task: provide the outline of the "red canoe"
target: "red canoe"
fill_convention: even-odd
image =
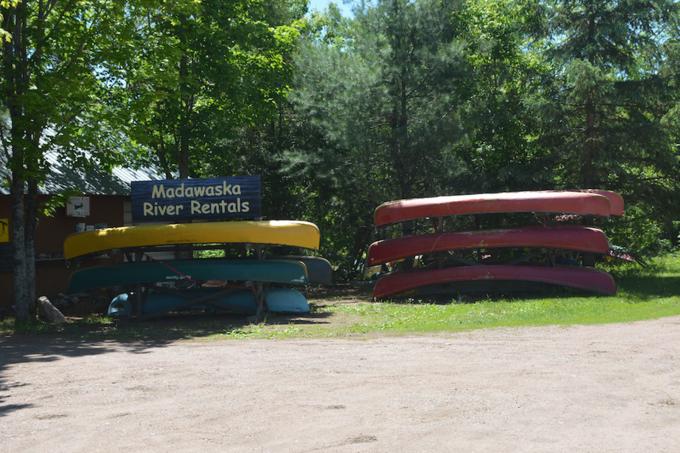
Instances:
[[[513,213],[524,212],[557,213],[602,216],[609,216],[612,212],[610,200],[606,196],[595,193],[575,191],[539,191],[537,192],[513,192],[490,194],[484,194],[449,196],[392,201],[384,203],[376,208],[374,215],[375,226],[381,226],[420,218],[492,213]]]
[[[575,267],[554,267],[511,265],[473,265],[430,270],[424,270],[405,272],[398,272],[381,277],[377,282],[373,291],[374,298],[379,299],[397,295],[417,288],[454,282],[487,281],[520,281],[537,282],[574,288],[607,295],[612,295],[616,293],[616,286],[614,280],[608,273],[590,269]]]
[[[609,200],[611,209],[610,211],[610,215],[615,216],[620,216],[624,215],[625,211],[624,206],[624,201],[622,196],[616,192],[607,190],[597,189],[573,189],[575,190],[555,191],[544,191],[547,192],[581,192],[592,193],[604,196]]]
[[[566,227],[531,227],[515,229],[457,232],[405,237],[374,242],[368,249],[368,265],[372,266],[424,254],[461,249],[519,248],[526,247],[570,250],[602,254],[607,254],[609,250],[609,245],[605,234],[599,229],[580,226],[570,226]]]
[[[585,189],[584,192],[593,193],[604,196],[609,199],[611,208],[610,215],[617,216],[623,216],[625,211],[624,206],[624,202],[623,197],[619,194],[615,192],[606,190],[596,189]]]

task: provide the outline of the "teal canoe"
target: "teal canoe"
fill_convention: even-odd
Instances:
[[[97,288],[124,287],[189,279],[199,281],[211,280],[232,281],[248,281],[300,285],[308,283],[306,268],[302,262],[290,260],[234,260],[212,259],[196,259],[194,260],[180,260],[133,262],[85,268],[76,271],[72,274],[68,289],[70,293],[84,292]]]
[[[309,313],[310,309],[308,302],[304,296],[297,290],[285,288],[272,288],[266,291],[265,298],[269,311],[276,313]]]
[[[157,292],[149,294],[144,298],[141,312],[143,316],[156,316],[166,314],[173,311],[183,311],[191,309],[199,309],[247,315],[254,315],[257,310],[256,300],[252,292],[247,290],[238,290],[231,292],[226,292],[214,289],[200,289],[180,292]],[[276,313],[309,313],[310,307],[304,295],[295,289],[285,288],[271,288],[265,292],[265,298],[269,311]],[[123,293],[113,299],[108,309],[108,315],[116,317],[129,317],[132,313],[132,303],[135,297],[130,297],[128,293]]]

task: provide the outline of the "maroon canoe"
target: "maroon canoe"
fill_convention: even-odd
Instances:
[[[418,236],[409,236],[393,239],[377,241],[370,245],[368,252],[368,266],[386,263],[413,256],[459,249],[473,249],[508,248],[519,247],[559,249],[602,254],[608,254],[609,246],[606,235],[599,229],[580,226],[568,226],[564,227],[528,227],[524,228],[444,233]]]
[[[608,217],[612,211],[610,200],[606,196],[595,193],[576,191],[540,191],[536,192],[509,192],[505,193],[447,196],[393,201],[384,203],[377,207],[374,214],[374,222],[376,227],[420,218],[492,213],[516,213],[523,212],[556,213],[601,216]]]
[[[608,295],[616,294],[616,286],[614,280],[608,273],[590,269],[575,267],[554,267],[511,265],[473,265],[430,270],[422,270],[396,273],[385,275],[378,280],[373,291],[373,297],[379,299],[397,295],[418,288],[455,282],[484,281],[519,281],[536,282],[573,288]]]

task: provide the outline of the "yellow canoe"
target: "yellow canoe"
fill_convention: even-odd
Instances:
[[[320,234],[318,227],[312,223],[301,221],[240,221],[131,226],[127,227],[110,228],[71,234],[64,241],[64,257],[68,259],[89,254],[115,249],[185,244],[236,243],[271,245],[280,245],[312,249],[319,249]]]

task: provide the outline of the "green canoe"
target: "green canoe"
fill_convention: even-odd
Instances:
[[[123,287],[188,279],[200,281],[211,280],[234,281],[250,281],[287,284],[304,284],[308,282],[306,267],[302,262],[289,260],[235,260],[213,259],[195,259],[191,260],[178,260],[133,262],[85,268],[76,271],[72,274],[68,289],[70,293],[84,292],[96,288]]]

